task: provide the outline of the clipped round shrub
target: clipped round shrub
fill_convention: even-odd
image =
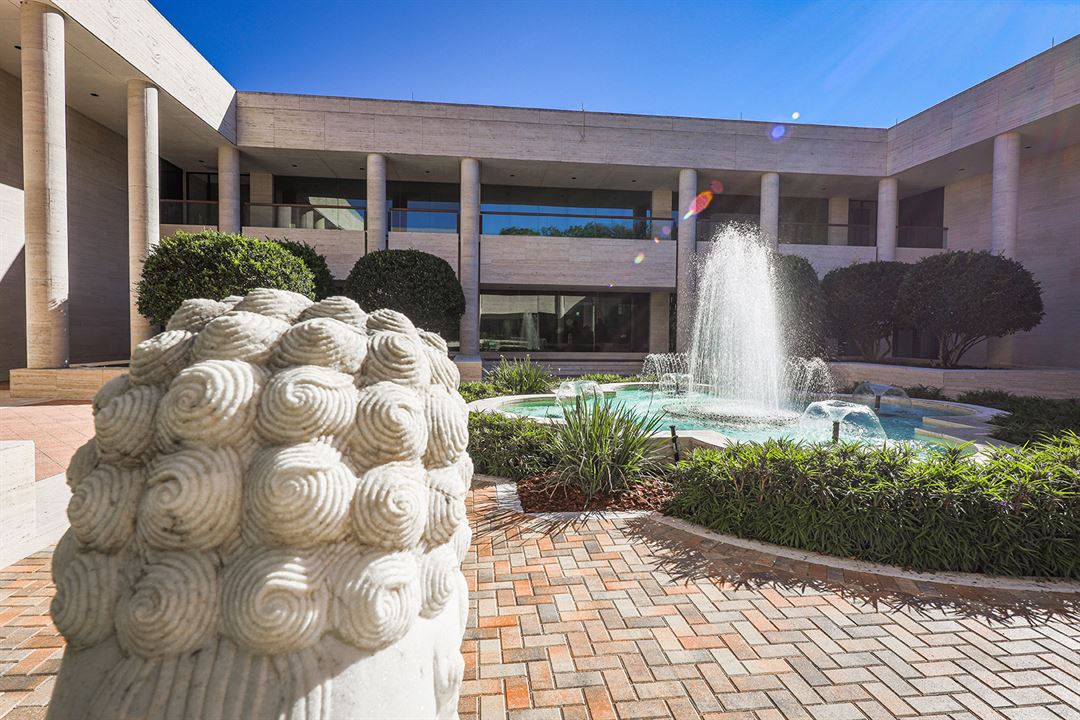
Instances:
[[[831,336],[850,340],[864,360],[874,361],[888,355],[896,322],[895,305],[900,285],[910,265],[896,261],[876,261],[854,264],[832,270],[821,281],[827,330]]]
[[[956,251],[932,255],[914,264],[906,274],[899,288],[896,303],[896,315],[899,322],[936,336],[939,341],[939,361],[943,367],[954,367],[970,348],[989,337],[999,337],[1031,329],[1041,322],[1044,312],[1040,286],[1031,273],[1015,260],[983,251]]]
[[[314,279],[314,299],[318,301],[330,296],[333,291],[333,277],[324,255],[320,254],[314,247],[304,242],[291,240],[287,238],[273,240],[303,261],[305,265],[312,274]]]
[[[302,260],[276,242],[216,231],[206,231],[194,234],[179,231],[173,236],[164,238],[148,253],[137,289],[137,304],[139,312],[153,323],[163,327],[184,300],[199,298],[221,299],[233,295],[240,295],[257,288],[268,288],[292,291],[314,298],[314,276]]]
[[[457,336],[460,319],[465,309],[465,299],[461,285],[454,271],[446,261],[436,256],[416,250],[393,250],[373,251],[359,259],[351,270],[345,285],[344,294],[354,300],[362,307],[388,308],[403,313],[417,326],[439,332],[444,338]]]
[[[823,303],[820,283],[816,272],[807,259],[796,255],[777,254],[772,257],[782,326],[788,354],[804,357],[820,356],[824,354],[823,332],[824,328]]]

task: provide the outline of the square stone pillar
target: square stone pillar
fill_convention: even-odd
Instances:
[[[828,228],[827,239],[829,245],[845,246],[848,244],[849,198],[845,197],[830,197],[828,201]]]
[[[127,167],[129,250],[129,340],[131,349],[154,334],[156,329],[139,311],[137,305],[137,286],[141,278],[143,266],[148,253],[160,241],[158,117],[158,89],[143,80],[129,80],[127,86]]]
[[[877,259],[883,261],[891,261],[895,259],[897,240],[898,212],[898,184],[896,178],[883,178],[879,180],[877,208]]]
[[[367,252],[387,249],[388,237],[386,201],[386,160],[383,155],[371,153],[367,157],[367,197],[366,201],[367,209],[367,243],[366,248]]]
[[[220,231],[230,233],[239,233],[241,229],[240,170],[239,150],[234,146],[226,144],[219,146],[218,157],[218,223]]]
[[[778,173],[770,172],[761,175],[760,204],[760,232],[763,239],[769,246],[775,249],[779,243],[779,214],[780,192],[780,177]]]
[[[1021,136],[1014,131],[995,137],[993,149],[992,197],[991,214],[991,252],[1011,258],[1015,257],[1018,231],[1020,159]],[[987,345],[987,363],[995,367],[1008,367],[1014,364],[1014,338],[1010,335],[999,338],[989,338]]]
[[[480,250],[480,166],[478,161],[472,158],[464,158],[461,162],[460,197],[459,276],[465,296],[466,309],[460,324],[460,360],[479,363]]]
[[[250,198],[249,225],[256,227],[281,227],[275,223],[275,208],[270,205],[274,202],[273,191],[273,174],[268,172],[251,172],[249,183]],[[255,203],[265,203],[260,205]]]
[[[692,332],[695,276],[694,262],[697,250],[696,241],[696,231],[697,215],[687,216],[687,212],[697,194],[697,171],[693,169],[684,169],[679,172],[677,254],[676,281],[677,309],[676,314],[676,351],[681,352],[688,351]]]
[[[69,301],[67,197],[65,62],[65,17],[55,8],[33,2],[22,2],[20,13],[23,187],[27,367],[32,368],[66,367],[69,361]]]

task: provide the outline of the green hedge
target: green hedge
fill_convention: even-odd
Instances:
[[[501,396],[507,394],[498,387],[490,383],[482,382],[462,382],[459,387],[459,392],[463,398],[467,403],[482,399]]]
[[[1080,578],[1080,437],[1070,434],[1021,449],[996,448],[985,462],[964,459],[960,450],[921,456],[904,447],[877,449],[851,445],[803,445],[787,441],[739,444],[720,450],[697,451],[676,466],[673,479],[676,495],[669,509],[671,514],[724,533],[833,555],[911,567],[920,570],[959,571],[1018,576],[1031,575]]]
[[[145,261],[137,289],[138,311],[154,324],[163,326],[184,300],[195,298],[221,299],[234,294],[242,295],[255,288],[271,288],[294,291],[314,298],[313,275],[303,261],[277,242],[215,231],[206,231],[194,234],[180,232],[165,238],[151,249]]]
[[[291,240],[287,238],[273,240],[291,253],[302,260],[313,276],[314,284],[314,299],[318,301],[330,296],[333,292],[333,277],[325,256],[319,253],[316,248],[305,242]]]
[[[345,283],[343,293],[368,311],[387,308],[402,312],[419,328],[439,333],[445,339],[457,338],[460,320],[465,311],[465,299],[462,287],[453,268],[443,259],[425,252],[411,249],[389,249],[370,252],[356,261]]]
[[[996,438],[1019,445],[1035,442],[1047,437],[1069,432],[1080,434],[1080,399],[1052,399],[1030,396],[1015,396],[1003,391],[985,390],[961,394],[957,400],[962,402],[1005,410],[1010,414],[997,416],[989,422],[999,427],[991,434]]]
[[[477,472],[518,480],[555,467],[555,458],[551,449],[553,434],[552,426],[524,418],[513,418],[494,413],[482,413],[472,412],[469,417],[469,452]]]

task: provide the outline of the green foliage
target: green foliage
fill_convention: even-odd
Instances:
[[[596,372],[592,373],[585,373],[573,379],[580,381],[593,381],[602,384],[626,382],[632,382],[636,381],[641,377],[637,375],[626,376],[615,373],[607,373]]]
[[[538,231],[533,229],[519,226],[508,226],[499,231],[501,235],[537,236],[554,237],[631,239],[647,237],[644,228],[636,229],[632,225],[620,224],[608,224],[592,221],[581,224],[573,225],[562,228],[554,225],[541,227]]]
[[[487,371],[485,378],[486,382],[496,387],[506,395],[539,394],[549,392],[555,381],[554,375],[543,365],[532,362],[530,358],[509,360],[503,356],[497,366]]]
[[[469,416],[469,440],[468,451],[473,461],[477,472],[517,480],[550,470],[556,463],[551,447],[554,430],[553,426],[525,418],[511,417],[495,413],[485,413],[472,412]]]
[[[919,385],[903,388],[909,397],[915,399],[940,400],[948,400],[942,389],[935,386]]]
[[[909,265],[893,261],[876,261],[851,265],[831,270],[821,281],[826,327],[829,336],[850,340],[864,360],[872,362],[889,356],[894,328],[896,323],[895,308],[898,291]]]
[[[941,365],[953,368],[968,349],[989,337],[999,337],[1035,327],[1044,315],[1040,286],[1029,271],[1016,261],[984,251],[958,251],[932,255],[911,266],[900,285],[896,302],[896,321],[939,337]]]
[[[387,308],[402,312],[418,327],[452,338],[457,338],[460,319],[465,309],[465,298],[460,282],[450,265],[443,259],[421,251],[408,249],[374,251],[360,258],[353,267],[345,284],[344,293],[367,310]]]
[[[163,326],[184,300],[195,298],[221,299],[230,295],[246,293],[254,288],[272,288],[297,292],[314,298],[314,277],[303,261],[275,242],[235,234],[207,231],[191,234],[180,231],[173,236],[164,238],[148,253],[137,289],[137,304],[139,312],[154,324]]]
[[[500,396],[505,394],[494,385],[490,383],[480,382],[462,382],[459,387],[459,392],[467,403],[477,400]]]
[[[803,357],[824,356],[824,313],[821,286],[815,270],[806,259],[796,255],[774,254],[773,259],[783,336],[790,354]]]
[[[565,411],[564,422],[557,426],[550,446],[555,458],[554,484],[576,486],[590,498],[599,493],[609,494],[624,490],[636,482],[656,475],[660,467],[659,452],[651,436],[659,430],[663,421],[661,416],[641,417],[620,404],[607,401],[580,402]]]
[[[538,231],[528,228],[517,226],[509,226],[500,230],[500,235],[532,236],[539,236],[540,234]]]
[[[696,451],[674,468],[675,494],[669,512],[717,531],[823,553],[928,570],[977,572],[1013,576],[1032,575],[1080,578],[1080,437],[1070,433],[1023,448],[996,448],[984,462],[963,459],[963,447],[923,456],[906,447],[871,448],[845,444],[804,445],[783,440],[733,445],[725,449]]]
[[[1051,399],[1028,396],[1015,396],[1003,391],[983,390],[961,394],[958,399],[962,402],[1005,410],[1009,414],[996,416],[990,422],[998,427],[992,436],[1018,445],[1030,444],[1046,438],[1068,432],[1080,433],[1080,399]]]
[[[312,246],[302,241],[294,241],[287,238],[275,239],[267,238],[278,244],[303,261],[305,265],[312,274],[314,279],[314,299],[318,301],[330,296],[333,291],[333,278],[325,257]]]

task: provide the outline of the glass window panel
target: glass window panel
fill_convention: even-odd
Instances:
[[[649,303],[647,293],[571,293],[483,292],[481,296],[480,320],[481,346],[482,351],[591,352],[646,352],[648,343]]]

